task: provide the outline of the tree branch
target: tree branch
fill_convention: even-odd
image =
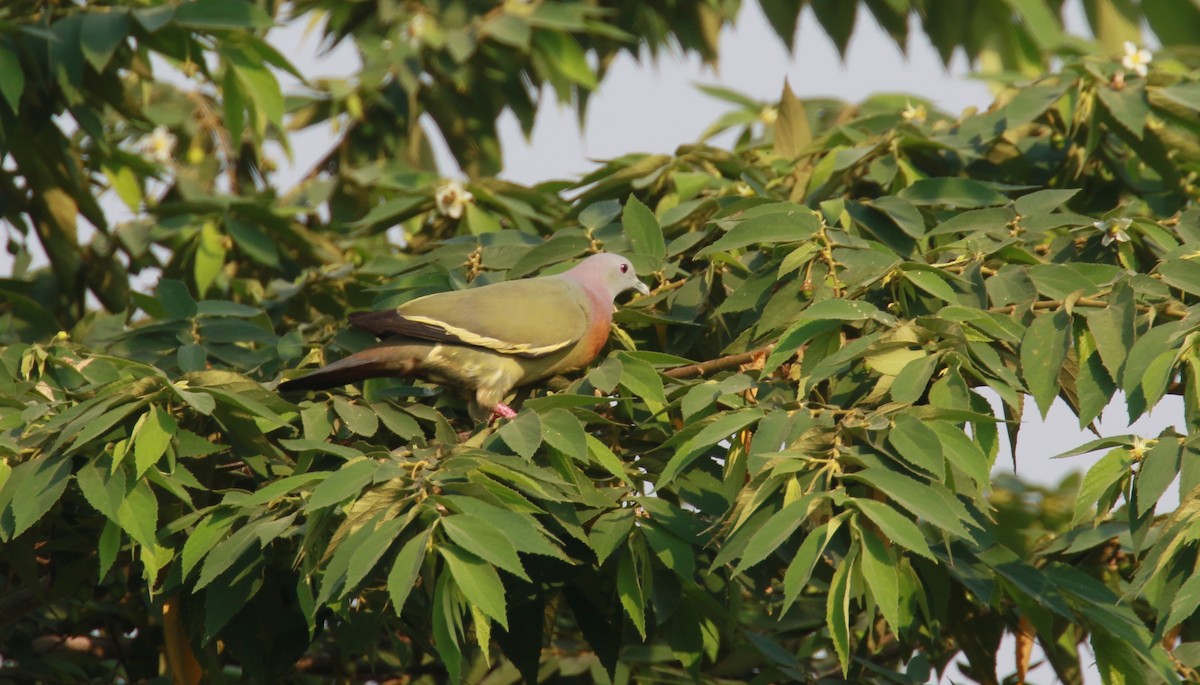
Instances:
[[[774,343],[746,353],[726,356],[698,363],[672,368],[663,372],[666,376],[678,379],[687,379],[704,376],[753,362],[757,358],[769,354],[775,347]]]

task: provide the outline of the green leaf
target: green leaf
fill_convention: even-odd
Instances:
[[[1007,203],[1009,199],[986,184],[971,179],[950,177],[919,179],[898,193],[898,196],[916,205],[931,205],[965,209],[993,206]]]
[[[156,298],[162,305],[169,316],[176,319],[186,319],[194,317],[197,313],[197,304],[188,291],[186,286],[182,282],[172,279],[161,279],[158,284],[156,290]]]
[[[213,547],[232,527],[238,518],[227,509],[218,509],[208,516],[201,519],[187,536],[181,554],[181,569],[184,580],[190,576],[191,572]]]
[[[146,480],[139,480],[120,503],[117,512],[117,522],[134,541],[145,547],[155,546],[158,522],[158,501]]]
[[[821,229],[821,220],[812,210],[798,205],[789,211],[757,216],[741,221],[712,244],[697,253],[698,258],[718,252],[728,251],[756,244],[772,244],[798,242],[812,238]]]
[[[516,549],[504,532],[483,519],[465,515],[452,515],[441,518],[441,525],[450,539],[467,551],[525,580],[530,580],[520,560]]]
[[[1094,508],[1100,502],[1103,495],[1129,475],[1131,465],[1133,461],[1127,449],[1119,448],[1110,451],[1090,468],[1083,479],[1076,499],[1071,526],[1077,525],[1090,517]],[[1095,514],[1098,518],[1108,512],[1104,506]]]
[[[1017,213],[1024,217],[1034,217],[1049,214],[1079,193],[1079,189],[1047,189],[1036,191],[1022,196],[1016,200],[1015,205]]]
[[[597,558],[597,564],[603,564],[607,558],[627,540],[633,527],[634,519],[634,512],[632,508],[622,508],[609,511],[597,518],[588,531],[587,542],[596,554]]]
[[[205,223],[196,240],[196,246],[193,273],[194,282],[198,293],[203,296],[213,284],[225,265],[226,253],[222,236],[214,224]]]
[[[1088,329],[1094,337],[1097,350],[1105,367],[1113,379],[1120,383],[1122,378],[1127,356],[1134,343],[1134,331],[1135,308],[1133,289],[1124,281],[1113,288],[1109,296],[1109,304],[1106,308],[1088,310],[1086,314]]]
[[[109,571],[112,567],[120,550],[122,539],[120,526],[111,519],[106,521],[97,546],[97,553],[99,564],[98,580],[103,583]]]
[[[1044,420],[1059,390],[1059,372],[1070,348],[1070,336],[1071,316],[1064,310],[1058,310],[1052,314],[1039,316],[1030,324],[1022,341],[1020,351],[1022,375],[1031,394],[1034,398]]]
[[[153,404],[136,426],[132,436],[136,470],[136,476],[140,477],[164,455],[177,429],[177,425],[170,413]]]
[[[919,288],[950,304],[958,303],[959,299],[955,292],[940,274],[923,269],[904,269],[904,275],[906,279]]]
[[[679,447],[662,470],[655,485],[656,489],[662,489],[673,480],[695,459],[735,433],[747,428],[763,418],[764,414],[760,409],[744,409],[718,415],[698,432]]]
[[[533,34],[533,43],[545,55],[546,63],[550,64],[572,82],[587,90],[593,90],[597,85],[597,77],[589,65],[584,51],[576,40],[569,33],[557,31],[538,31]]]
[[[4,512],[4,519],[11,517],[11,525],[8,520],[0,524],[0,537],[9,540],[20,535],[41,519],[61,497],[68,484],[71,471],[71,459],[62,454],[44,454],[39,457],[15,466],[0,495],[0,501],[9,501],[9,512]]]
[[[1200,263],[1186,259],[1175,259],[1159,263],[1156,269],[1166,283],[1172,286],[1192,295],[1200,295]]]
[[[620,386],[644,401],[647,408],[654,414],[658,414],[664,410],[667,403],[661,378],[655,368],[647,362],[627,355],[621,355],[621,369]]]
[[[386,520],[376,528],[354,549],[347,566],[343,592],[355,592],[362,582],[383,556],[410,519],[406,517],[400,517]]]
[[[826,623],[842,668],[843,677],[847,674],[850,663],[850,624],[850,605],[852,598],[850,576],[857,548],[852,547],[850,552],[835,569],[830,585],[826,605]]]
[[[4,45],[0,43],[0,94],[9,105],[13,113],[20,112],[20,102],[25,86],[25,77],[18,56]]]
[[[1097,96],[1104,108],[1120,125],[1137,139],[1142,139],[1147,120],[1151,115],[1151,110],[1145,99],[1145,92],[1142,87],[1135,86],[1117,90],[1107,87],[1097,88]]]
[[[558,263],[585,253],[591,248],[591,241],[583,235],[555,234],[553,237],[535,246],[523,255],[509,270],[506,276],[508,280],[524,277],[546,266]]]
[[[859,498],[850,500],[855,507],[863,513],[896,545],[932,560],[936,559],[919,528],[914,522],[884,502]]]
[[[305,507],[305,511],[312,511],[338,503],[359,492],[370,482],[380,465],[377,461],[364,458],[357,461],[349,462],[337,471],[331,474],[314,489]]]
[[[628,549],[621,557],[618,567],[617,582],[617,588],[619,600],[632,621],[642,639],[646,639],[645,599],[641,582],[632,550]]]
[[[449,675],[449,683],[461,683],[462,655],[459,640],[462,633],[461,617],[463,605],[461,593],[457,591],[453,576],[449,573],[443,573],[438,576],[433,596],[432,617],[432,631],[438,656],[445,665]]]
[[[581,225],[594,231],[606,226],[622,213],[622,206],[618,200],[613,199],[595,202],[589,205],[580,212],[578,219]]]
[[[585,460],[589,446],[588,437],[581,423],[569,410],[559,407],[540,414],[541,439],[555,449],[577,460]]]
[[[622,219],[622,223],[635,253],[648,256],[657,264],[661,263],[666,254],[666,249],[662,229],[654,213],[634,196],[630,195],[625,205]]]
[[[813,320],[807,318],[803,318],[786,330],[780,337],[774,348],[767,356],[761,373],[765,375],[772,372],[804,345],[823,334],[838,329],[841,325],[839,320],[826,318]]]
[[[992,464],[977,444],[958,426],[946,421],[931,421],[924,424],[935,433],[941,444],[943,454],[950,463],[973,480],[978,493],[991,482],[989,475]],[[969,492],[960,485],[958,491]]]
[[[786,570],[783,577],[784,605],[789,606],[797,599],[807,584],[816,565],[827,545],[841,524],[842,518],[834,518],[810,532],[804,539]]]
[[[110,11],[108,12],[89,12],[82,15],[82,23],[80,32],[81,46],[84,56],[97,72],[104,73],[115,50],[124,43],[129,32],[131,22],[127,13],[120,11]]]
[[[225,229],[239,247],[247,256],[261,264],[278,269],[281,267],[279,250],[274,240],[259,228],[252,223],[227,215],[225,219]]]
[[[507,630],[508,624],[506,612],[507,608],[504,587],[497,572],[491,565],[467,551],[453,544],[447,544],[437,547],[438,551],[443,557],[455,582],[469,601]]]
[[[397,555],[387,579],[387,587],[394,611],[399,617],[408,596],[417,582],[428,544],[434,528],[430,527],[405,543]]]
[[[888,216],[904,233],[913,238],[922,238],[926,232],[924,218],[921,213],[913,204],[902,198],[894,196],[882,196],[871,201],[870,205]]]
[[[937,434],[920,420],[910,414],[900,414],[893,420],[893,427],[888,434],[888,440],[906,462],[931,474],[939,481],[944,478],[945,468],[941,442]]]
[[[889,391],[893,400],[899,403],[912,404],[917,402],[924,393],[938,365],[938,357],[933,355],[923,355],[922,357],[908,362],[895,378]]]
[[[272,19],[256,4],[243,0],[196,0],[175,6],[174,23],[183,27],[197,29],[265,29],[274,26]]]
[[[354,403],[341,396],[334,396],[333,401],[334,411],[350,431],[364,437],[371,437],[379,430],[379,417],[368,407]]]
[[[526,459],[532,459],[542,441],[542,428],[540,420],[537,414],[531,411],[524,411],[501,427],[497,433],[504,443],[517,454]]]
[[[915,479],[892,471],[877,467],[869,467],[860,471],[847,474],[843,477],[864,481],[917,516],[921,517],[951,534],[966,538],[969,534],[964,522],[971,521],[970,515],[956,497],[940,484],[926,485]]]
[[[1169,435],[1164,435],[1155,446],[1146,453],[1141,462],[1135,483],[1137,508],[1137,515],[1141,517],[1155,506],[1178,475],[1181,464],[1182,447],[1178,439]]]
[[[604,443],[592,435],[586,435],[588,454],[608,472],[627,484],[633,485],[624,465],[612,450]]]
[[[735,575],[761,562],[774,552],[782,548],[798,527],[804,523],[807,518],[809,508],[813,501],[815,495],[809,494],[785,506],[773,515],[754,532],[741,555],[741,559],[734,571]]]
[[[873,596],[884,618],[893,629],[899,629],[904,627],[901,617],[900,598],[900,582],[898,574],[899,564],[883,541],[869,531],[863,530],[861,534],[861,552],[859,556],[863,580]]]
[[[774,134],[774,142],[777,153],[785,159],[795,159],[812,141],[812,134],[807,113],[803,103],[796,97],[786,78],[780,100]],[[761,3],[765,11],[769,3]],[[791,31],[795,30],[794,19]]]

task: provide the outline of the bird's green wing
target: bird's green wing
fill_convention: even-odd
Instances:
[[[352,314],[349,320],[352,325],[382,337],[400,336],[486,348],[502,353],[530,357],[544,356],[572,345],[584,335],[589,325],[589,300],[581,288],[571,281],[555,278],[534,278],[494,284],[475,289],[439,293],[416,299],[390,310]]]

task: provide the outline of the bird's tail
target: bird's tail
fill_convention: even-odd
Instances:
[[[384,346],[369,348],[332,363],[304,376],[283,382],[278,387],[279,391],[321,390],[340,386],[374,377],[387,376],[403,376],[412,371],[412,362],[397,357],[396,350]]]

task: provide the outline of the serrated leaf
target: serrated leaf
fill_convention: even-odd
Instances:
[[[515,453],[526,459],[532,459],[542,441],[542,427],[538,415],[531,411],[524,411],[500,428],[497,434]]]
[[[312,511],[338,503],[361,491],[371,480],[381,464],[373,459],[361,459],[347,464],[337,471],[331,474],[314,489],[304,508],[308,511]]]
[[[888,435],[888,440],[904,460],[930,474],[940,481],[944,478],[945,472],[941,441],[935,432],[914,416],[907,414],[901,414],[895,417],[892,428]]]
[[[666,254],[666,249],[662,229],[653,212],[635,197],[631,195],[626,202],[622,218],[622,223],[632,246],[636,254],[648,256],[657,264],[662,262]]]
[[[136,474],[139,478],[164,455],[177,429],[177,425],[172,415],[156,405],[152,405],[134,431],[133,440]]]
[[[514,545],[502,531],[483,519],[465,515],[452,515],[441,518],[441,525],[450,539],[464,549],[480,558],[525,580],[529,580]]]
[[[844,677],[848,672],[850,661],[850,624],[850,605],[852,597],[850,577],[857,548],[851,548],[850,554],[837,565],[832,578],[826,603],[826,622]]]
[[[835,518],[810,532],[805,538],[785,571],[783,580],[784,596],[784,605],[789,606],[796,600],[807,584],[816,565],[830,540],[841,524],[842,518]]]
[[[627,540],[633,527],[634,519],[634,511],[630,508],[622,508],[607,512],[599,517],[588,530],[587,541],[597,556],[597,564],[603,564],[607,558]]]
[[[644,641],[646,637],[645,599],[641,583],[637,570],[637,565],[632,552],[628,550],[621,557],[618,565],[617,584],[618,597],[623,607]]]
[[[1070,334],[1071,316],[1064,310],[1058,310],[1052,314],[1039,316],[1030,324],[1022,341],[1020,354],[1022,375],[1031,394],[1034,398],[1044,420],[1059,390],[1059,372],[1070,348]]]
[[[1090,468],[1083,478],[1075,503],[1071,527],[1076,525],[1091,517],[1092,511],[1105,492],[1129,475],[1129,468],[1133,461],[1127,449],[1118,448],[1110,451]],[[1108,512],[1102,511],[1096,515],[1102,515]]]
[[[900,582],[898,576],[898,565],[896,560],[882,541],[872,533],[864,530],[861,534],[861,551],[859,555],[863,580],[871,592],[884,618],[893,629],[902,628],[900,601]]]
[[[759,563],[783,546],[799,526],[806,521],[809,506],[815,498],[815,494],[809,494],[785,506],[773,515],[754,532],[741,555],[741,559],[734,571],[735,575]]]
[[[1157,504],[1170,485],[1178,475],[1182,456],[1182,447],[1178,439],[1167,434],[1161,438],[1157,444],[1146,453],[1141,462],[1135,483],[1137,507],[1137,516],[1143,516]]]
[[[807,113],[803,104],[794,94],[786,78],[780,100],[775,127],[774,141],[776,152],[785,159],[794,159],[812,142],[812,134]]]
[[[718,252],[728,251],[756,244],[772,244],[796,242],[809,239],[814,236],[821,227],[821,220],[813,211],[798,205],[794,210],[753,217],[738,223],[711,245],[700,251],[696,256],[706,256]]]
[[[397,555],[387,579],[387,587],[389,596],[392,602],[394,612],[399,616],[408,597],[416,583],[425,557],[428,541],[433,531],[432,526],[405,543]]]
[[[372,437],[379,429],[379,417],[368,407],[354,403],[339,395],[333,397],[333,407],[335,412],[349,430],[364,437]]]
[[[926,354],[907,363],[893,381],[889,392],[894,402],[909,404],[916,403],[924,393],[937,367],[939,357]]]
[[[951,534],[961,537],[970,537],[964,522],[972,520],[965,508],[945,487],[938,484],[925,484],[913,478],[879,467],[869,467],[858,472],[848,473],[845,477],[866,482],[917,516],[921,517]]]
[[[660,473],[656,488],[663,488],[675,478],[696,458],[710,449],[719,442],[761,420],[764,414],[760,409],[745,409],[722,414],[717,417],[679,447]]]
[[[486,615],[508,630],[507,609],[504,587],[494,567],[480,558],[453,544],[446,544],[438,547],[438,551],[446,561],[450,573],[468,601],[475,605]]]
[[[625,466],[611,449],[597,438],[589,434],[586,439],[588,454],[608,472],[628,484],[633,485],[626,471]]]

